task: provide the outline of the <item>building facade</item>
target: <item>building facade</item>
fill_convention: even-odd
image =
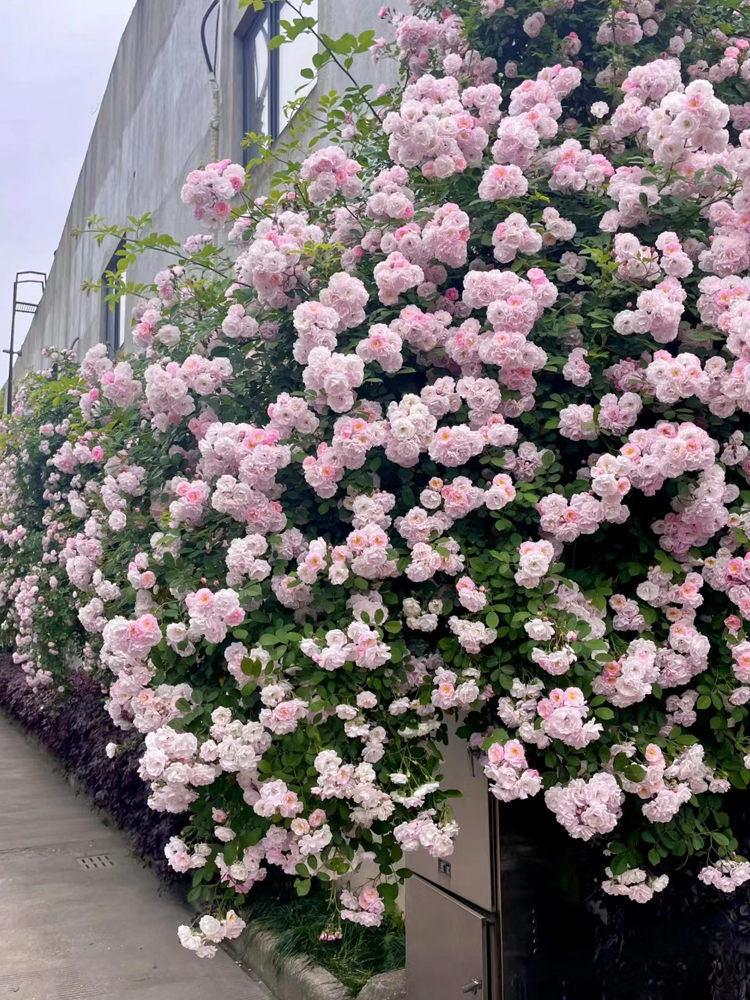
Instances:
[[[152,212],[154,230],[182,240],[196,230],[191,213],[180,201],[180,191],[188,171],[211,160],[213,150],[240,163],[249,156],[240,141],[247,131],[264,132],[284,142],[290,126],[283,108],[305,81],[300,75],[317,49],[317,40],[307,33],[271,52],[268,46],[280,20],[299,16],[280,0],[258,13],[250,6],[240,10],[238,0],[138,0],[122,37],[43,296],[13,370],[15,387],[26,371],[43,367],[41,351],[46,345],[76,350],[79,358],[96,342],[106,342],[113,351],[129,346],[130,313],[134,303],[125,298],[113,312],[98,294],[83,294],[82,282],[99,279],[110,267],[118,244],[113,238],[100,245],[91,237],[72,237],[93,214],[115,224]],[[303,11],[318,16],[319,31],[332,37],[374,29],[383,32],[377,14],[382,0],[316,0]],[[342,91],[349,82],[331,63],[320,70],[306,98],[311,101],[333,90]],[[356,58],[352,71],[360,85],[388,82],[387,68],[364,55]],[[155,253],[142,256],[127,272],[128,281],[147,284],[168,259]],[[260,171],[253,181],[259,194],[268,178]],[[215,84],[211,79],[206,56],[215,69]]]

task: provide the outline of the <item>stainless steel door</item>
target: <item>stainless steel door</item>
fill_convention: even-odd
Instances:
[[[408,1000],[462,1000],[473,997],[477,1000],[493,1000],[490,983],[492,973],[489,947],[492,924],[483,916],[416,875],[406,882],[406,937],[407,957],[406,964]]]
[[[432,883],[448,890],[467,902],[488,911],[495,910],[494,875],[488,782],[469,750],[466,741],[455,736],[456,724],[449,724],[449,745],[440,748],[444,756],[442,787],[462,791],[462,797],[450,800],[460,832],[456,840],[453,855],[443,860],[434,859],[424,850],[404,855],[404,865]]]

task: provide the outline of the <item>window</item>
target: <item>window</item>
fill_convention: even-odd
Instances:
[[[269,52],[268,44],[272,35],[269,25],[274,5],[252,20],[250,29],[242,40],[243,88],[243,135],[252,132],[278,136],[278,130],[270,114],[273,103],[271,97],[272,77],[269,64],[273,59],[274,53]]]
[[[242,122],[243,134],[250,132],[266,134],[277,140],[290,119],[284,109],[286,104],[308,92],[315,83],[300,77],[300,70],[312,66],[312,57],[318,50],[317,38],[309,32],[303,32],[292,42],[288,42],[273,50],[269,50],[269,41],[280,33],[280,21],[297,19],[300,15],[286,3],[278,2],[267,6],[260,14],[251,13],[240,29],[243,74],[242,79]],[[304,16],[317,18],[317,0],[309,4],[300,5],[300,9]],[[253,150],[247,149],[246,160],[252,158]],[[303,84],[305,89],[295,93]]]
[[[289,102],[307,94],[312,89],[315,81],[306,80],[300,76],[301,70],[308,67],[313,68],[312,58],[318,51],[318,39],[310,32],[303,32],[293,41],[280,46],[276,53],[278,57],[278,86],[277,90],[280,133],[285,128],[290,119],[284,108]],[[281,9],[280,20],[293,20],[300,16],[291,10],[287,4],[276,4]],[[318,4],[315,0],[312,4],[301,7],[304,17],[318,18]]]
[[[101,301],[101,317],[100,342],[106,344],[108,354],[113,357],[121,347],[121,300],[115,301],[107,301],[107,296],[116,290],[113,275],[117,274],[121,251],[125,241],[121,241],[102,274]]]

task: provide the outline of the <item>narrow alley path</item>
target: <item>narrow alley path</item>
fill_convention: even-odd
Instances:
[[[190,918],[180,901],[161,888],[155,875],[132,858],[126,837],[102,824],[83,796],[77,796],[44,755],[27,741],[21,732],[0,713],[0,996],[23,1000],[205,1000],[271,1000],[268,991],[245,974],[221,949],[214,960],[200,960],[184,951],[177,939],[177,926]]]

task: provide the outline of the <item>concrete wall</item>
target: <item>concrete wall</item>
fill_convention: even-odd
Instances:
[[[16,372],[41,367],[41,349],[48,344],[67,348],[78,338],[79,356],[100,338],[101,309],[100,297],[81,293],[82,281],[99,278],[116,247],[115,241],[105,241],[101,247],[89,236],[74,240],[71,234],[94,213],[114,223],[153,210],[155,228],[179,237],[190,234],[190,220],[179,199],[181,180],[194,163],[206,158],[211,101],[199,38],[199,27],[206,0],[139,0],[124,32],[40,306],[26,338]],[[143,260],[128,275],[133,281],[148,281],[153,277],[155,261]]]
[[[75,240],[71,234],[95,214],[114,224],[152,211],[155,229],[181,239],[198,228],[178,196],[187,172],[209,159],[212,96],[200,41],[200,24],[210,0],[139,0],[124,32],[41,303],[15,366],[14,385],[27,370],[43,367],[41,353],[43,346],[75,347],[79,357],[100,338],[102,308],[99,295],[81,293],[82,281],[100,278],[117,246],[113,239],[100,246],[88,235]],[[239,10],[238,0],[220,0],[219,15],[220,38],[217,76],[221,87],[219,154],[242,162],[242,68],[239,35],[250,12]],[[382,0],[319,0],[320,31],[335,37],[374,28],[380,34],[385,26],[376,16]],[[366,55],[356,58],[352,72],[360,84],[393,83],[393,68],[375,64]],[[150,282],[155,272],[169,264],[169,258],[155,253],[142,257],[128,272],[129,281]],[[347,86],[349,82],[335,66],[327,65],[320,73],[309,99]],[[134,303],[126,301],[122,307],[121,342],[129,346],[130,312]],[[258,194],[267,186],[270,169],[255,177]],[[208,24],[209,43],[213,41],[214,12]]]

